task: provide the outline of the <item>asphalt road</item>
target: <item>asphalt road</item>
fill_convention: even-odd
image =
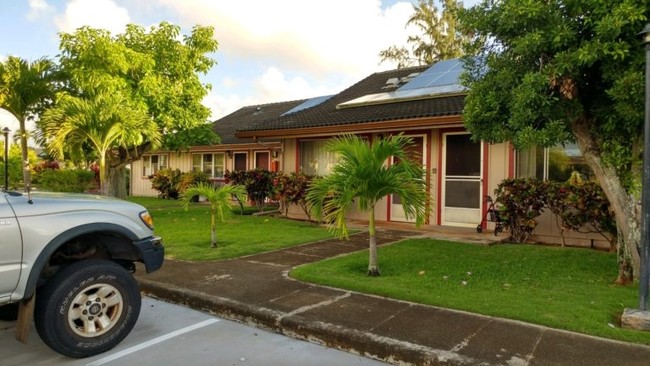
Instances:
[[[29,344],[25,345],[18,342],[14,339],[13,329],[0,330],[0,365],[6,366],[45,365],[95,366],[104,365],[133,365],[144,366],[187,365],[198,366],[202,365],[221,366],[246,365],[284,366],[327,365],[386,365],[381,362],[287,337],[216,317],[184,307],[163,302],[148,298],[143,298],[142,310],[137,324],[129,336],[113,350],[94,357],[80,360],[67,358],[52,351],[42,343],[34,328],[30,334]]]

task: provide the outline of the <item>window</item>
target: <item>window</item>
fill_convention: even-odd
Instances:
[[[516,178],[536,178],[545,180],[560,181],[564,181],[568,180],[574,171],[579,173],[586,177],[590,177],[593,175],[577,145],[573,143],[568,143],[564,144],[560,144],[550,148],[532,147],[528,149],[520,150],[516,152]]]
[[[148,155],[143,157],[143,168],[142,175],[146,177],[150,176],[154,174],[163,169],[168,168],[168,164],[167,155]]]
[[[223,178],[225,169],[225,159],[223,153],[207,153],[203,154],[193,154],[192,159],[192,171],[202,171],[207,175],[212,178]]]
[[[309,140],[300,142],[300,170],[309,175],[318,175],[323,176],[329,174],[337,162],[337,157],[335,153],[330,152],[325,149],[326,140]]]

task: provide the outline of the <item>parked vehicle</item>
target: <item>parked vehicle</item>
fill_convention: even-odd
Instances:
[[[57,352],[75,358],[87,357],[107,351],[121,342],[131,331],[139,316],[141,305],[139,286],[133,275],[137,262],[142,262],[147,273],[157,270],[163,265],[164,249],[161,238],[154,235],[152,218],[144,207],[127,201],[99,196],[56,193],[34,193],[29,196],[23,193],[0,191],[0,306],[19,303],[16,337],[25,343],[32,316],[37,331],[44,343]]]

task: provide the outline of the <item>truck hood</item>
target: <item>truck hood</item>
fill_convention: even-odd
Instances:
[[[36,216],[65,212],[84,211],[105,211],[118,212],[126,216],[135,217],[141,212],[146,211],[143,206],[130,202],[110,197],[86,194],[35,192],[31,194],[31,202],[26,194],[18,192],[1,192],[0,195],[4,195],[7,200],[11,205],[17,217]]]

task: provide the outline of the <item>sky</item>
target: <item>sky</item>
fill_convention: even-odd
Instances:
[[[392,45],[405,45],[409,35],[418,34],[416,29],[405,27],[408,18],[414,11],[410,0],[162,0],[1,0],[0,5],[0,62],[10,55],[32,60],[45,56],[54,60],[59,51],[59,36],[61,32],[71,33],[77,28],[85,25],[109,30],[114,34],[123,32],[126,24],[136,24],[147,28],[165,21],[179,25],[183,34],[188,34],[194,25],[214,26],[219,48],[211,57],[217,61],[210,72],[200,76],[202,81],[212,85],[212,89],[202,102],[212,110],[211,120],[218,119],[244,106],[293,100],[335,94],[375,72],[396,68],[394,64],[385,62],[380,64],[379,52]],[[7,126],[14,131],[18,128],[18,121],[0,112],[0,128]]]

